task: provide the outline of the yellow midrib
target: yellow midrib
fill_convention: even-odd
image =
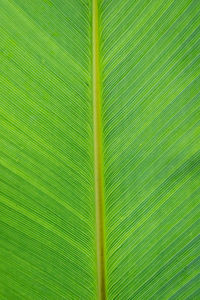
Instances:
[[[104,201],[103,178],[103,172],[102,168],[103,164],[102,153],[102,137],[101,102],[100,79],[99,50],[99,38],[98,15],[98,0],[93,0],[92,3],[93,7],[92,12],[92,24],[93,28],[92,32],[93,56],[93,104],[94,126],[94,154],[95,188],[96,215],[97,253],[97,260],[98,292],[98,296],[99,300],[103,300],[106,299],[105,276],[105,258],[104,235]]]

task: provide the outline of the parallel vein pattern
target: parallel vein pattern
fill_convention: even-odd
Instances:
[[[98,118],[102,118],[103,156],[103,174],[99,177],[104,178],[105,198],[106,293],[107,299],[132,300],[159,299],[198,299],[200,278],[199,239],[200,152],[199,125],[200,90],[199,54],[200,46],[199,34],[200,4],[198,0],[98,0],[100,50],[99,67],[101,85],[98,90],[102,100]],[[0,300],[43,299],[97,299],[97,264],[94,175],[94,149],[92,87],[92,0],[0,0],[0,207]]]
[[[101,58],[103,101],[102,107],[104,146],[106,237],[107,279],[107,289],[108,299],[197,299],[200,267],[199,260],[199,216],[200,148],[199,131],[200,79],[199,65],[200,61],[199,24],[200,8],[198,0],[172,1],[124,0],[112,1],[100,0],[99,5],[99,13],[101,21]]]
[[[0,4],[0,109],[1,128],[0,133],[0,204],[1,208],[0,219],[0,299],[81,299],[94,299],[96,295],[96,258],[94,204],[93,151],[92,105],[91,94],[91,3],[86,0],[27,1],[19,0],[2,0]]]

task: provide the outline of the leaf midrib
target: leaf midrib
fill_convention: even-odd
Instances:
[[[105,253],[104,230],[104,199],[103,176],[103,167],[102,134],[101,105],[101,84],[100,80],[99,47],[99,31],[98,8],[98,0],[93,0],[92,5],[92,45],[93,51],[92,55],[93,59],[93,74],[92,78],[93,84],[93,113],[94,135],[94,164],[95,186],[95,195],[96,217],[96,237],[97,259],[97,275],[98,297],[100,299],[106,299],[105,276]]]

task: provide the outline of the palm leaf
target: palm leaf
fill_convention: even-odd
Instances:
[[[154,299],[199,299],[199,266],[199,154],[199,95],[200,91],[199,64],[199,0],[166,1],[128,0],[54,0],[0,0],[0,81],[0,116],[1,120],[0,145],[0,294],[1,299]]]

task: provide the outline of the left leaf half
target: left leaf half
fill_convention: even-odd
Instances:
[[[91,83],[91,9],[89,0],[25,0],[2,0],[0,6],[0,120],[0,224],[0,299],[92,299],[96,298],[95,231],[93,162],[93,143]]]

